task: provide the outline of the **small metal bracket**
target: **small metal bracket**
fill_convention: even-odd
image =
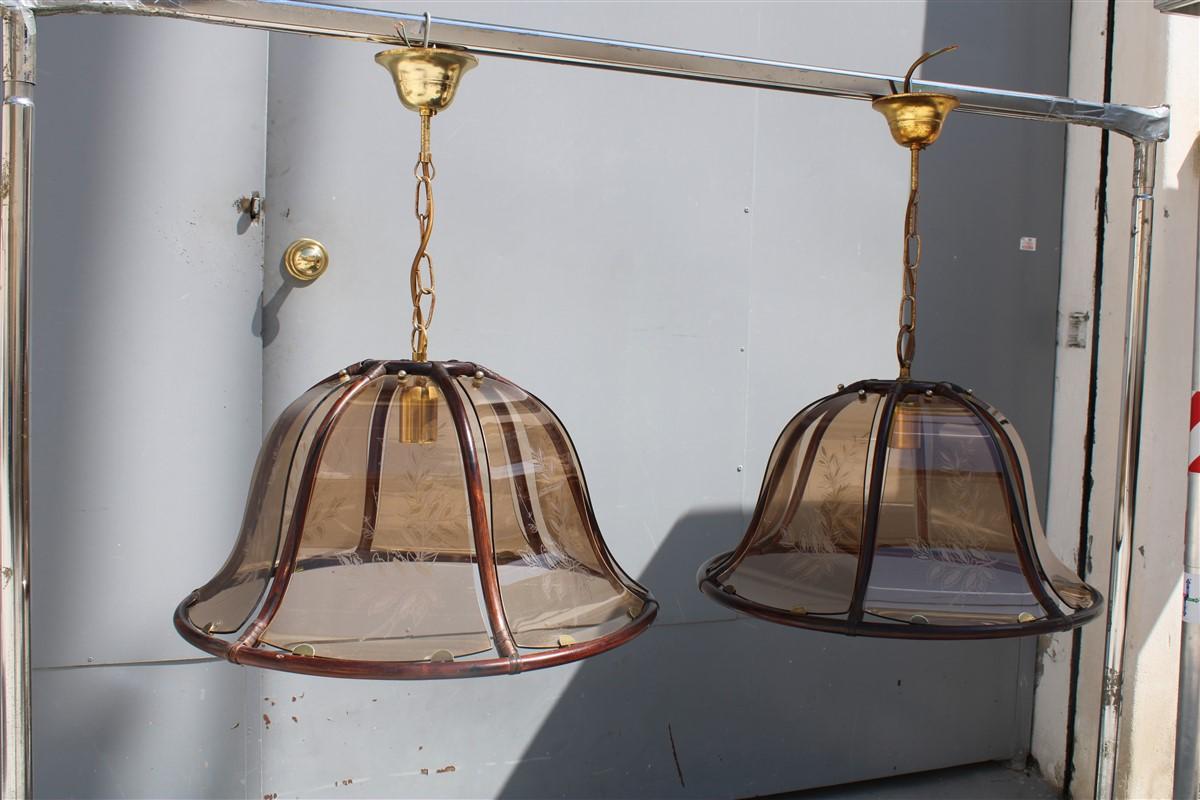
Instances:
[[[1122,699],[1122,693],[1123,675],[1118,671],[1107,667],[1104,673],[1102,684],[1102,705],[1106,706],[1119,707]]]
[[[1090,319],[1090,312],[1086,311],[1069,312],[1067,324],[1066,347],[1071,348],[1088,348],[1088,323]]]
[[[244,196],[235,201],[234,206],[241,213],[248,215],[251,221],[255,223],[260,222],[263,214],[264,199],[258,191],[254,191],[248,196]]]

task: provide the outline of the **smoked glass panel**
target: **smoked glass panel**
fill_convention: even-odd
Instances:
[[[1063,611],[1088,609],[1095,603],[1094,596],[1086,584],[1079,579],[1076,574],[1059,560],[1052,549],[1043,529],[1035,496],[1027,455],[1021,439],[1014,426],[999,412],[989,407],[991,414],[996,418],[1011,444],[1016,458],[1015,466],[1024,477],[1023,489],[1027,498],[1029,521],[1036,555],[1055,595],[1068,607]]]
[[[592,523],[586,489],[576,456],[565,431],[550,411],[518,387],[490,378],[460,378],[458,382],[469,398],[477,414],[490,473],[491,525],[504,612],[519,647],[544,648],[596,639],[618,630],[641,612],[644,602],[623,580],[607,554]]]
[[[281,538],[281,529],[290,515],[289,482],[294,487],[292,472],[298,472],[303,463],[293,466],[298,444],[309,421],[318,422],[330,405],[330,397],[339,383],[335,380],[314,386],[290,405],[275,422],[263,443],[255,467],[240,533],[231,555],[216,576],[198,591],[199,600],[186,611],[193,624],[212,633],[232,633],[240,628],[260,601],[273,571]]]
[[[426,377],[378,377],[350,403],[330,434],[318,472],[300,544],[297,567],[277,614],[262,641],[285,649],[327,657],[366,660],[411,661],[471,655],[491,648],[490,639],[477,599],[478,580],[465,479],[457,434],[444,397]]]
[[[1045,612],[1031,592],[1021,568],[1000,455],[986,427],[967,407],[942,396],[908,395],[897,405],[889,444],[873,566],[864,604],[868,619],[876,617],[920,624],[966,626],[1026,622],[1044,617]]]
[[[872,433],[881,396],[870,392],[863,397],[851,394],[835,396],[797,416],[785,429],[773,452],[763,490],[763,509],[747,553],[721,581],[727,586],[732,585],[739,596],[760,604],[795,613],[839,614],[848,611],[853,590],[860,546]]]

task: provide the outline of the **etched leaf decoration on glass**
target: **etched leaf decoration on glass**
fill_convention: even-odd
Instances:
[[[938,480],[939,490],[947,494],[937,507],[952,510],[935,513],[929,521],[929,541],[910,540],[909,544],[917,558],[928,562],[930,582],[944,590],[966,594],[986,591],[998,576],[996,567],[1000,563],[989,544],[999,547],[1008,527],[1004,511],[988,500],[995,497],[997,476],[990,472],[980,472],[971,468],[966,450],[976,439],[966,438],[967,444],[954,447],[945,447],[938,452],[938,470],[930,477]]]
[[[834,556],[847,553],[849,547],[856,545],[861,521],[861,498],[856,505],[853,487],[853,480],[855,459],[848,443],[834,449],[822,444],[814,464],[819,482],[810,479],[807,489],[823,486],[818,503],[802,501],[796,511],[794,517],[781,525],[781,545],[798,556],[790,560],[788,573],[800,579],[828,575],[834,567]]]

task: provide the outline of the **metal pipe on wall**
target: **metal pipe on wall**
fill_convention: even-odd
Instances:
[[[34,21],[31,13],[7,7],[0,18],[3,54],[3,101],[0,107],[0,271],[0,312],[3,316],[4,345],[0,353],[0,409],[4,441],[0,442],[0,671],[0,733],[3,756],[0,762],[0,795],[4,800],[29,796],[31,767],[29,614],[28,359],[28,289],[33,107],[31,96],[35,76]]]
[[[1134,140],[1134,153],[1132,215],[1122,393],[1118,434],[1117,471],[1108,599],[1107,625],[1096,764],[1095,799],[1110,800],[1115,796],[1117,763],[1120,738],[1120,715],[1127,616],[1132,559],[1145,371],[1154,190],[1157,143]]]

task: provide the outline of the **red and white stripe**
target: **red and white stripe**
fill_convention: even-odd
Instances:
[[[1190,421],[1189,454],[1189,472],[1200,473],[1200,391],[1195,391],[1191,398]]]

